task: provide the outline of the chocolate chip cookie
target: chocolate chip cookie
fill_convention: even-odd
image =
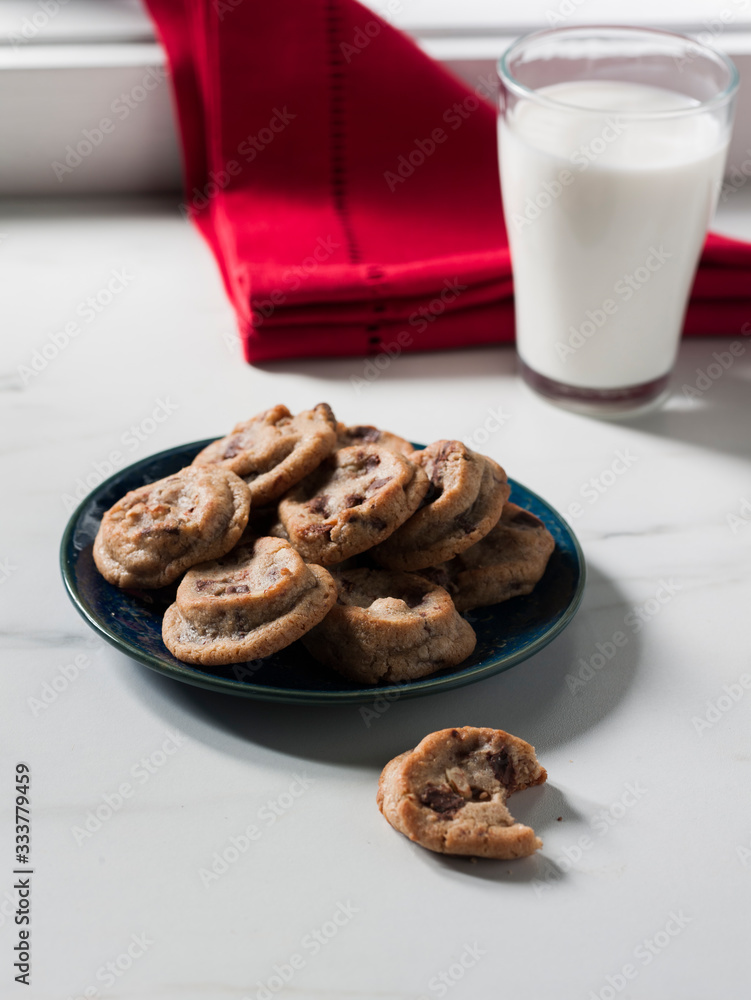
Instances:
[[[375,569],[332,570],[338,592],[337,601],[323,621],[305,636],[303,643],[315,658],[352,680],[367,684],[417,679],[461,662],[471,654],[476,644],[476,636],[471,626],[458,614],[448,593],[441,587],[415,574]]]
[[[336,587],[329,573],[320,566],[305,564],[297,552],[283,539],[259,538],[241,544],[223,558],[201,564],[188,572],[178,587],[176,601],[165,613],[162,634],[165,645],[178,659],[192,664],[221,665],[263,658],[289,645],[322,620],[336,600]]]
[[[250,505],[250,492],[246,484],[230,470],[221,467],[205,468],[190,466],[170,476],[130,492],[105,513],[94,543],[93,554],[97,568],[109,582],[123,588],[157,588],[173,582],[188,568],[202,561],[218,557],[229,551],[239,539],[248,521]]]
[[[382,430],[371,425],[360,425],[348,427],[339,421],[337,426],[338,434],[338,447],[366,444],[378,444],[396,451],[407,456],[411,455],[414,450],[412,444],[403,438],[390,432]]]
[[[221,465],[241,476],[250,488],[253,506],[263,506],[275,500],[316,468],[336,447],[337,433],[336,420],[329,406],[323,403],[293,416],[284,405],[277,405],[236,426],[231,434],[207,446],[195,457],[193,465]]]
[[[555,541],[550,533],[536,516],[512,503],[506,503],[499,522],[486,536],[470,548],[446,563],[425,572],[432,579],[447,588],[460,612],[494,604],[517,596],[529,594],[542,577],[555,546]]]
[[[286,494],[279,503],[279,518],[291,542],[306,560],[324,565],[335,564],[370,548],[388,537],[417,509],[428,488],[428,480],[424,470],[399,453],[379,445],[362,445],[338,449],[311,474]]]
[[[439,440],[410,457],[424,469],[430,481],[430,487],[419,510],[371,554],[377,563],[388,568],[416,571],[447,560],[471,546],[489,532],[498,520],[510,491],[504,470],[491,459],[476,453],[459,441]]]
[[[505,859],[524,857],[532,854],[543,845],[531,828],[515,822],[506,805],[507,797],[515,792],[545,782],[547,774],[537,761],[534,748],[524,741],[503,731],[486,728],[464,727],[436,732],[424,738],[415,749],[399,755],[386,765],[380,777],[377,802],[382,814],[394,828],[422,846],[439,853]]]

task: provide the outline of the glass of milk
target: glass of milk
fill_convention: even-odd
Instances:
[[[540,394],[568,408],[599,415],[629,414],[658,403],[666,396],[694,274],[722,182],[739,77],[729,58],[686,37],[662,31],[624,27],[573,27],[539,32],[516,41],[500,60],[501,100],[499,131],[501,186],[514,278],[517,346],[523,379]]]

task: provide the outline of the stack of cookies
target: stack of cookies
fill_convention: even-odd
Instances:
[[[475,649],[476,633],[460,613],[530,592],[542,576],[555,544],[537,517],[509,502],[506,472],[490,458],[477,454],[459,441],[440,440],[419,451],[398,436],[371,426],[348,427],[338,422],[326,403],[295,415],[278,405],[235,427],[232,433],[201,450],[190,467],[129,493],[104,514],[94,546],[95,565],[110,583],[127,588],[159,588],[181,579],[174,602],[164,615],[163,639],[170,652],[184,662],[209,666],[236,663],[268,656],[299,639],[316,659],[362,685],[412,680],[464,661]]]

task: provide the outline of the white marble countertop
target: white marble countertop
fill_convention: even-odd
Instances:
[[[749,654],[751,519],[751,341],[738,336],[746,351],[694,401],[681,394],[731,341],[696,340],[682,345],[674,395],[663,412],[628,424],[598,422],[552,409],[519,384],[509,348],[402,357],[365,388],[351,381],[364,373],[362,359],[246,366],[235,347],[232,317],[210,257],[199,237],[162,203],[16,205],[2,214],[0,250],[5,331],[2,365],[3,505],[0,550],[3,673],[0,889],[0,995],[49,1000],[89,997],[177,1000],[495,998],[522,1000],[739,1000],[748,996],[749,901],[751,890],[751,661]],[[587,555],[589,578],[582,609],[569,629],[539,655],[510,671],[458,691],[390,704],[368,727],[357,707],[288,707],[214,695],[164,679],[94,639],[64,595],[56,559],[68,498],[106,467],[114,450],[120,466],[179,443],[225,432],[234,422],[281,400],[298,409],[325,399],[346,421],[377,422],[415,440],[474,436],[492,414],[503,414],[483,449],[563,512],[578,501],[582,512],[571,520]],[[467,724],[505,728],[535,744],[550,781],[512,801],[515,817],[533,824],[546,843],[538,857],[513,863],[449,860],[415,847],[385,824],[374,802],[382,765],[434,729]],[[18,941],[10,816],[15,761],[29,762],[33,819],[32,986],[25,991],[13,982],[13,947]],[[73,320],[80,332],[38,371],[23,378],[18,371]],[[723,210],[722,229],[751,236],[749,201],[742,191]],[[625,453],[624,474],[602,476]],[[111,299],[92,315],[85,301]],[[609,659],[613,635],[627,638]]]

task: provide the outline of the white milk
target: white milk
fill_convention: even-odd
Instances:
[[[697,103],[672,91],[629,83],[596,81],[562,83],[537,90],[538,95],[576,106],[566,112],[522,99],[500,124],[500,158],[504,208],[510,243],[516,296],[517,347],[522,360],[537,373],[571,386],[605,389],[639,385],[669,373],[674,361],[688,293],[722,178],[727,142],[719,123],[708,113],[645,122],[618,115],[689,108]]]

